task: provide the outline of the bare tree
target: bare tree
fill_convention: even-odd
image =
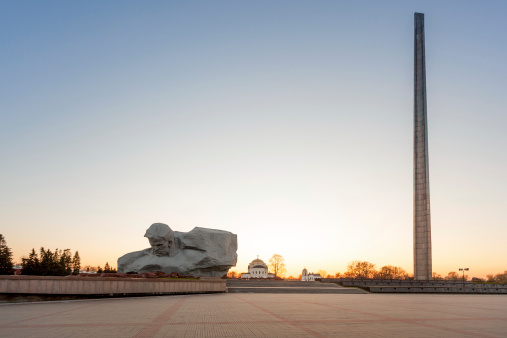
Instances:
[[[323,278],[326,278],[327,275],[327,271],[323,270],[318,270],[317,273],[321,275],[320,276]]]
[[[408,273],[402,268],[389,265],[385,266],[383,266],[376,274],[375,278],[386,279],[405,279],[408,275]]]
[[[452,271],[448,273],[448,275],[443,279],[447,280],[451,280],[456,281],[463,279],[464,278],[457,273],[457,272]],[[466,280],[468,279],[468,275],[464,275]]]
[[[443,277],[439,274],[435,272],[433,272],[432,277],[433,280],[443,280]]]
[[[499,273],[495,275],[489,274],[487,276],[487,281],[499,284],[507,284],[507,271],[504,271],[504,273]]]
[[[373,278],[376,272],[375,268],[375,264],[365,261],[351,261],[347,266],[347,271],[345,274],[346,277],[364,279]]]
[[[241,275],[236,272],[237,271],[232,270],[230,271],[228,271],[227,276],[227,277],[232,279],[237,278],[241,277],[239,276]]]
[[[286,269],[283,256],[278,254],[274,254],[270,259],[269,262],[269,266],[271,269],[272,273],[274,273],[275,277],[279,277],[283,276],[286,272]]]

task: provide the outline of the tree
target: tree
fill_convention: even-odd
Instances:
[[[68,275],[72,274],[73,271],[72,264],[73,259],[71,254],[70,249],[66,249],[62,252],[61,250],[59,256],[60,256],[59,263],[58,274],[61,275]]]
[[[375,264],[365,261],[351,261],[347,266],[347,270],[344,277],[363,279],[373,278],[376,272],[375,268]]]
[[[443,280],[443,277],[439,274],[435,272],[433,272],[432,277],[433,280]]]
[[[72,264],[73,272],[71,272],[75,275],[78,275],[81,267],[80,264],[80,257],[78,251],[76,251],[72,260]]]
[[[507,284],[507,271],[504,271],[504,273],[501,273],[494,275],[491,274],[487,275],[487,281],[492,283],[503,284]]]
[[[104,273],[115,273],[118,271],[112,267],[112,265],[111,267],[107,261],[106,263],[103,270]],[[100,267],[99,268],[100,270]]]
[[[12,253],[11,249],[7,246],[5,239],[1,233],[0,236],[0,275],[8,275],[13,274],[14,270],[13,271]]]
[[[335,278],[341,278],[342,277],[340,272],[337,272],[334,277]]]
[[[327,275],[327,271],[323,270],[318,270],[317,273],[321,275],[320,276],[323,278],[326,278]]]
[[[443,279],[448,280],[450,280],[457,281],[462,279],[462,275],[461,277],[457,272],[451,271],[453,272],[449,272],[447,276]],[[468,277],[468,275],[465,275],[465,281]]]
[[[381,279],[405,279],[408,275],[406,271],[402,268],[400,267],[396,267],[389,265],[385,266],[384,266],[377,272],[375,277]]]
[[[504,271],[504,273],[500,273],[496,275],[495,274],[495,279],[497,283],[503,284],[507,284],[507,271]]]
[[[61,250],[57,249],[53,252],[49,249],[45,250],[42,246],[39,251],[39,257],[33,248],[28,258],[22,258],[22,274],[29,275],[58,276],[62,276],[71,274],[73,270],[73,259],[70,252],[70,249]]]
[[[239,278],[240,275],[235,271],[233,270],[229,271],[228,270],[227,277],[228,278],[232,279],[236,278]]]
[[[24,275],[40,275],[40,262],[37,254],[34,248],[33,248],[28,258],[22,258],[22,272],[20,272]]]
[[[51,274],[53,258],[53,254],[50,249],[46,250],[42,247],[41,246],[40,252],[40,256],[39,263],[40,261],[39,267],[39,271],[42,276],[47,276]]]
[[[281,277],[282,276],[286,273],[286,269],[283,256],[282,256],[278,254],[274,254],[269,261],[269,265],[273,274],[277,277]]]

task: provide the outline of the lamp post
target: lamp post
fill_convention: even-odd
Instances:
[[[464,292],[465,282],[464,277],[464,273],[465,271],[469,271],[469,268],[459,268],[459,271],[463,271],[463,290]]]

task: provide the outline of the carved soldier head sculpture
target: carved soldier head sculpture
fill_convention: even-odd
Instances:
[[[161,223],[154,223],[146,230],[145,237],[149,239],[150,247],[145,249],[128,253],[118,258],[118,271],[124,273],[134,272],[139,273],[161,271],[169,274],[173,272],[187,276],[222,277],[237,261],[237,235],[227,231],[197,227],[188,232],[173,231],[168,225]]]
[[[167,224],[159,223],[153,223],[147,230],[144,236],[148,238],[152,249],[152,254],[158,256],[170,256],[171,252],[171,248],[174,243],[174,233]]]

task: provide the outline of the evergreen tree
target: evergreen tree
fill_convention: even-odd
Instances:
[[[59,275],[63,275],[64,265],[60,264],[63,263],[60,259],[62,255],[62,250],[55,249],[55,251],[50,258],[51,258],[50,263],[50,267],[48,273],[48,275],[54,275],[58,276]]]
[[[6,242],[2,234],[0,234],[0,275],[8,275],[13,274],[14,270],[13,271],[12,253],[11,249],[7,246]]]
[[[22,258],[22,274],[25,275],[39,275],[41,274],[40,263],[38,256],[35,250],[33,248],[28,258]]]
[[[58,274],[63,276],[66,275],[70,275],[72,272],[72,262],[73,260],[71,254],[70,249],[66,249],[61,253],[60,258]]]
[[[81,268],[80,263],[80,257],[78,251],[76,251],[72,260],[73,273],[74,275],[78,275]]]
[[[118,271],[112,267],[107,261],[106,264],[105,264],[103,272],[106,273],[115,273]]]
[[[23,267],[22,274],[29,275],[56,276],[64,276],[72,274],[75,269],[79,273],[80,265],[80,260],[78,252],[72,257],[70,249],[61,250],[57,249],[53,252],[49,249],[45,250],[42,246],[40,249],[40,257],[38,257],[36,252],[33,248],[28,258],[22,258],[22,265]]]
[[[101,267],[99,266],[98,265],[97,272],[98,273],[103,273],[103,271]]]
[[[41,246],[40,253],[40,267],[39,271],[42,276],[46,276],[51,275],[52,266],[53,262],[53,254],[50,249],[46,250],[42,247]]]

